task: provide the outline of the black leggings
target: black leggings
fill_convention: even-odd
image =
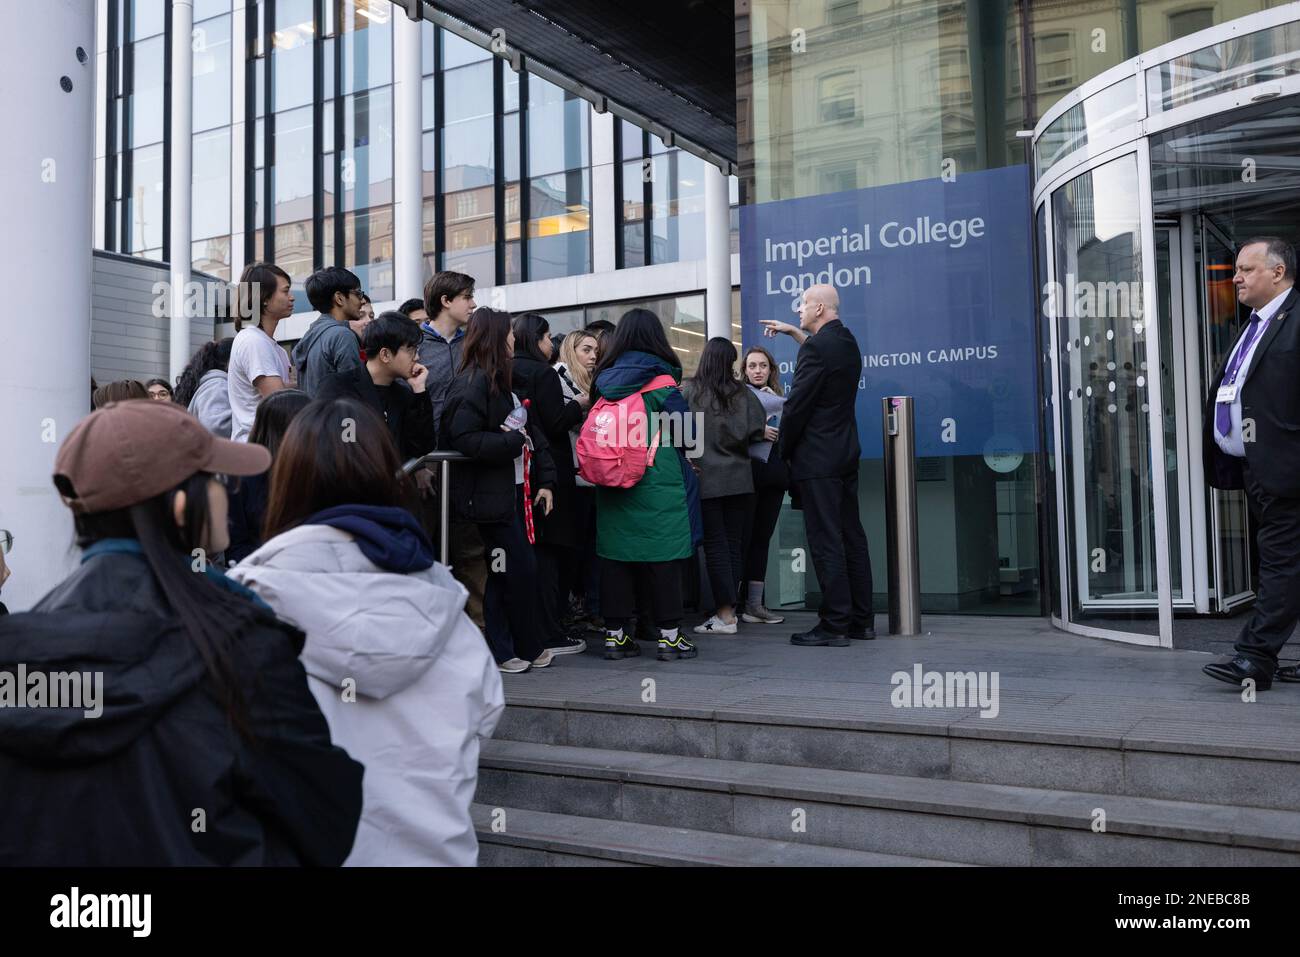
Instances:
[[[642,615],[652,613],[656,625],[662,629],[675,628],[679,625],[682,613],[682,589],[680,561],[653,562],[629,562],[601,559],[601,607],[607,630],[622,629],[638,610],[637,596],[639,580],[644,580],[652,607],[639,609]]]
[[[760,488],[755,494],[751,519],[746,525],[746,542],[743,580],[747,582],[761,582],[765,580],[771,538],[775,530],[785,493],[783,487]]]

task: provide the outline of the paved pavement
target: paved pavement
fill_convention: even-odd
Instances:
[[[1176,752],[1182,745],[1203,753],[1300,760],[1300,685],[1276,684],[1252,703],[1242,702],[1240,689],[1206,678],[1199,669],[1213,658],[1201,652],[1137,647],[1062,633],[1044,619],[928,616],[921,638],[882,637],[843,648],[799,648],[788,644],[789,633],[812,626],[813,614],[791,613],[783,625],[742,625],[738,637],[700,637],[700,657],[688,661],[658,662],[649,643],[642,657],[613,662],[603,660],[597,641],[585,654],[562,657],[553,668],[505,678],[507,699],[522,704],[532,700],[581,702],[615,711],[623,707],[689,715],[725,710],[798,716],[805,723],[868,727],[882,722],[961,726],[961,732],[1116,746],[1138,739]],[[918,663],[924,671],[997,672],[999,687],[999,714],[987,719],[971,709],[897,709],[890,704],[891,676],[900,671],[911,674]],[[654,702],[645,701],[645,678],[654,678]]]

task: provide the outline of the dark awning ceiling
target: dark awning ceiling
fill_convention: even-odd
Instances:
[[[485,34],[502,28],[506,44],[608,99],[617,106],[634,112],[726,160],[736,161],[735,33],[734,0],[657,0],[653,4],[613,0],[438,0],[426,6],[455,17]]]

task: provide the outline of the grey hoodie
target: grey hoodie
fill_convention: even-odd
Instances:
[[[215,435],[221,438],[230,439],[232,431],[232,417],[227,385],[227,372],[219,369],[211,369],[202,376],[188,407],[188,411],[196,417],[202,425]]]
[[[362,364],[360,342],[346,322],[339,321],[328,315],[322,315],[312,323],[308,330],[292,351],[292,361],[298,372],[298,388],[313,397],[327,375],[358,367]]]

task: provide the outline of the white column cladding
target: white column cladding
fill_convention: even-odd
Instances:
[[[709,337],[732,338],[731,296],[730,212],[728,177],[717,167],[707,161],[704,165],[705,193],[705,227],[707,275],[706,292],[706,329]]]
[[[186,288],[192,273],[192,234],[193,64],[193,0],[172,0],[171,136],[169,151],[171,170],[171,192],[169,232],[170,270],[169,377],[175,383],[191,356],[190,319],[186,311]]]
[[[7,147],[0,153],[0,182],[4,182],[5,229],[0,230],[0,261],[27,289],[52,291],[59,307],[40,311],[40,335],[20,335],[17,315],[4,318],[4,348],[0,349],[0,527],[14,533],[14,547],[5,559],[12,573],[0,596],[12,611],[26,610],[69,573],[75,564],[72,521],[51,483],[55,453],[70,430],[89,410],[95,103],[103,91],[96,90],[96,0],[62,0],[25,6],[22,22],[0,32],[0,90],[6,90]]]
[[[596,113],[593,108],[591,115],[591,182],[592,264],[594,273],[613,272],[616,268],[615,231],[617,227],[617,211],[615,207],[615,178],[620,172],[620,166],[614,154],[614,125],[616,120],[612,113]]]
[[[246,137],[249,133],[245,121],[246,101],[246,82],[245,72],[247,45],[243,40],[246,34],[246,11],[245,0],[234,0],[231,19],[231,54],[232,58],[231,71],[231,201],[230,214],[231,232],[230,263],[232,280],[237,280],[248,261],[248,252],[245,248],[245,186],[247,170],[245,159]]]
[[[423,286],[422,225],[423,192],[422,185],[422,101],[421,26],[394,6],[394,113],[393,136],[394,160],[394,298],[398,301],[421,295]]]

